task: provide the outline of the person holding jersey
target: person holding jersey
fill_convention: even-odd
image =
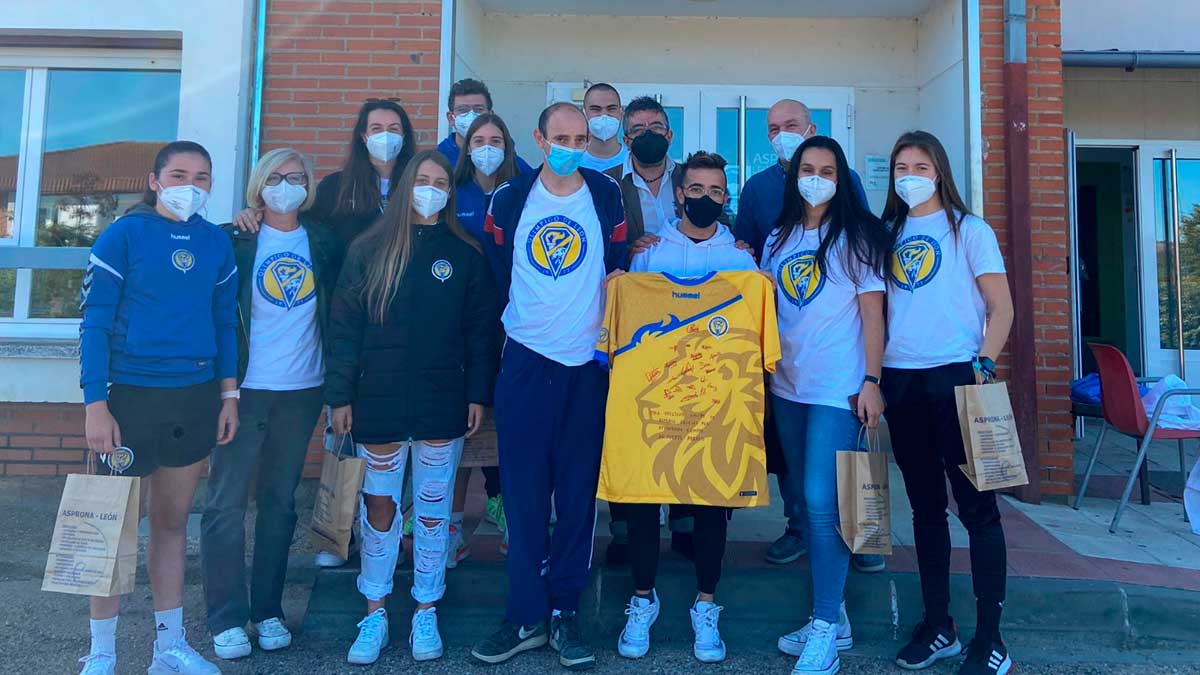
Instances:
[[[228,236],[197,213],[206,203],[212,183],[212,163],[208,152],[196,142],[175,141],[158,151],[143,201],[101,233],[92,248],[81,290],[81,383],[86,409],[85,428],[88,448],[126,475],[142,477],[143,503],[151,527],[146,562],[153,594],[156,633],[150,675],[212,675],[220,671],[188,645],[182,619],[187,520],[196,486],[212,447],[229,443],[238,431],[237,346],[237,270]],[[91,650],[82,660],[84,675],[113,675],[116,671],[115,636],[120,597],[90,600]]]
[[[410,161],[383,216],[350,247],[335,294],[329,324],[329,355],[325,394],[336,435],[352,433],[367,464],[360,514],[361,570],[356,585],[367,601],[367,613],[346,658],[352,664],[373,664],[389,641],[386,600],[393,590],[393,577],[402,541],[402,518],[398,513],[406,466],[412,458],[414,505],[414,581],[411,593],[417,604],[409,640],[414,660],[438,659],[444,652],[434,604],[444,595],[453,481],[465,438],[476,432],[483,418],[483,406],[491,402],[498,354],[497,303],[494,283],[478,244],[455,221],[450,165],[441,153],[424,150]]]
[[[679,180],[673,191],[681,215],[659,231],[659,238],[645,251],[632,256],[630,271],[660,273],[678,277],[699,277],[721,271],[752,271],[758,269],[753,257],[748,251],[736,247],[732,232],[718,222],[728,198],[725,160],[720,155],[699,151],[688,156],[685,163],[678,165]],[[700,662],[713,663],[725,660],[726,648],[719,631],[719,615],[723,608],[717,605],[714,596],[721,575],[730,509],[717,506],[671,506],[693,521],[693,559],[698,593],[689,611],[694,633],[694,655]],[[661,612],[655,587],[660,547],[659,504],[626,503],[621,505],[628,531],[628,554],[635,590],[626,610],[627,621],[618,641],[618,653],[625,658],[641,658],[649,652],[649,632]]]
[[[839,534],[837,451],[857,448],[860,427],[876,428],[883,406],[879,385],[884,344],[884,275],[890,240],[883,223],[863,207],[854,190],[847,159],[837,141],[824,135],[805,139],[789,161],[781,214],[762,251],[762,268],[776,280],[777,309],[783,357],[771,379],[771,403],[788,471],[783,478],[787,492],[804,496],[814,597],[812,619],[805,627],[778,639],[779,650],[798,658],[793,675],[832,675],[840,670],[838,651],[852,647],[851,629],[842,598],[852,555]]]
[[[897,664],[906,669],[923,669],[962,652],[954,621],[949,614],[951,544],[947,518],[947,478],[954,495],[958,516],[968,532],[973,585],[977,609],[977,628],[959,675],[1005,675],[1013,666],[999,628],[1006,583],[1006,542],[994,491],[978,492],[959,468],[965,458],[954,391],[956,386],[980,383],[992,377],[1012,324],[1013,310],[1005,268],[994,231],[984,221],[970,213],[956,190],[945,148],[934,135],[917,130],[900,136],[891,154],[891,178],[883,219],[890,225],[895,242],[889,270],[888,341],[884,355],[882,381],[894,457],[902,473],[913,512],[913,525],[925,616],[897,656]]]
[[[491,237],[484,232],[485,217],[494,189],[519,173],[513,141],[506,124],[499,116],[492,113],[484,113],[477,116],[466,131],[466,151],[460,155],[454,174],[456,211],[459,224],[484,246]],[[452,568],[470,555],[470,543],[463,531],[464,510],[471,473],[471,468],[462,468],[457,475],[451,523],[452,548],[448,566]],[[500,546],[501,554],[507,554],[507,531],[500,485],[499,468],[494,467],[482,467],[487,498],[483,517],[495,525],[506,535]]]
[[[322,410],[325,354],[324,340],[331,297],[341,262],[342,246],[330,229],[313,221],[306,209],[312,205],[314,175],[310,158],[294,150],[285,148],[267,152],[254,167],[245,194],[250,207],[263,209],[264,219],[256,235],[227,224],[238,269],[238,374],[241,392],[241,428],[231,444],[215,448],[210,464],[207,502],[202,521],[201,554],[209,626],[218,658],[233,659],[250,655],[251,643],[244,627],[253,622],[260,648],[267,651],[289,647],[293,638],[283,621],[282,598],[289,551],[296,523],[295,492],[302,475],[312,430]],[[252,565],[247,599],[245,519],[249,492],[255,492],[257,510]]]

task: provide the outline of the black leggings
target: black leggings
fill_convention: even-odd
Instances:
[[[694,561],[698,592],[713,595],[721,575],[722,561],[725,549],[728,519],[728,509],[724,507],[702,506],[689,506],[688,510],[694,518]],[[623,506],[627,517],[629,536],[629,559],[636,590],[649,590],[654,588],[659,558],[660,545],[659,504],[628,504]]]
[[[886,415],[896,462],[903,475],[905,488],[913,510],[914,537],[926,617],[937,625],[944,625],[949,617],[951,543],[947,517],[948,501],[945,485],[948,477],[960,520],[968,532],[973,586],[977,602],[977,634],[999,640],[999,621],[1006,590],[1006,542],[994,491],[978,492],[958,467],[966,462],[954,392],[955,386],[976,383],[971,363],[958,363],[927,369],[883,369],[882,387],[887,406]]]
[[[499,496],[501,494],[499,468],[496,466],[486,466],[481,468],[485,481],[485,491],[489,499]]]

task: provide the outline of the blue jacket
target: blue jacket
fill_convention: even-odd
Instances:
[[[770,167],[750,177],[743,186],[738,199],[738,211],[733,230],[737,240],[746,242],[753,247],[756,257],[761,257],[764,244],[769,234],[775,227],[783,205],[784,182],[786,177],[786,169],[777,162]],[[861,179],[852,168],[850,174],[855,192],[864,208],[870,209]]]
[[[484,193],[481,187],[473,179],[468,179],[457,185],[455,194],[456,216],[457,220],[462,227],[485,247],[491,239],[484,230],[486,214],[492,197]]]
[[[455,138],[455,134],[451,133],[448,137],[444,139],[438,144],[437,149],[440,152],[448,159],[452,167],[456,167],[461,153]],[[516,156],[515,159],[519,171],[523,173],[532,171],[532,167],[525,162],[520,156]]]
[[[81,289],[83,319],[80,328],[81,380],[85,403],[106,399],[108,383],[156,387],[183,387],[237,375],[237,269],[229,237],[217,226],[196,215],[184,223],[165,219],[148,206],[141,206],[111,224],[94,243]]]
[[[498,187],[493,193],[492,201],[485,220],[485,231],[492,236],[492,240],[484,243],[484,250],[491,264],[504,305],[508,302],[511,283],[514,249],[514,235],[529,195],[545,166],[531,171],[521,173]],[[589,190],[600,224],[603,235],[605,252],[604,256],[606,272],[628,268],[627,229],[621,191],[616,181],[602,173],[580,168],[580,172]]]

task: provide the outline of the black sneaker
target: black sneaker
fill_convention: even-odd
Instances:
[[[977,638],[970,643],[965,651],[966,657],[958,671],[958,675],[1004,675],[1010,672],[1013,666],[1006,647],[1002,642],[993,642],[987,639],[982,639]]]
[[[896,663],[902,668],[910,670],[921,670],[929,667],[938,661],[959,655],[962,651],[962,646],[958,640],[953,620],[948,618],[946,626],[937,627],[924,620],[914,629],[911,641],[900,650],[896,658]]]
[[[487,664],[501,664],[519,653],[546,645],[548,641],[548,633],[544,622],[529,626],[520,626],[505,620],[499,629],[473,648],[471,652],[472,656]]]
[[[551,618],[551,629],[550,644],[551,648],[558,652],[560,664],[570,670],[586,670],[595,666],[595,658],[592,648],[584,641],[578,623],[578,618],[576,612],[565,612]]]

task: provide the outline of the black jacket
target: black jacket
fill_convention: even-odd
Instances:
[[[382,213],[381,208],[352,208],[341,211],[337,210],[338,198],[341,188],[342,171],[338,171],[325,176],[317,186],[311,211],[312,217],[319,222],[328,225],[346,247],[359,235],[369,228]],[[398,163],[389,185],[389,193],[399,181],[400,172],[404,169]]]
[[[490,271],[481,253],[451,232],[444,223],[433,226],[416,226],[413,254],[382,326],[371,319],[361,291],[365,273],[365,257],[372,252],[372,241],[360,238],[349,250],[334,297],[329,325],[330,353],[326,369],[326,402],[333,407],[353,404],[353,432],[356,442],[377,443],[456,438],[465,434],[468,403],[491,404],[499,354],[498,300]]]
[[[308,234],[310,253],[316,285],[317,318],[322,338],[324,354],[327,362],[329,354],[329,343],[327,337],[327,323],[332,296],[340,271],[344,248],[336,236],[326,227],[314,221],[309,212],[300,215],[300,224]],[[238,274],[238,383],[244,379],[248,366],[253,292],[256,276],[254,264],[257,253],[257,234],[244,231],[230,223],[220,226],[231,237]]]

